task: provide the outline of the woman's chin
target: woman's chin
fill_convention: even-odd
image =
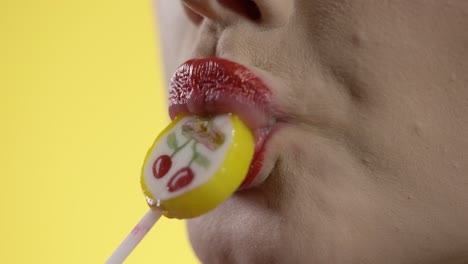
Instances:
[[[281,244],[279,239],[280,229],[280,214],[273,208],[268,207],[268,204],[261,191],[248,190],[248,191],[237,193],[230,198],[214,210],[200,217],[188,220],[188,228],[190,240],[193,248],[196,254],[203,263],[276,263],[280,257],[275,255],[276,253],[281,254]]]

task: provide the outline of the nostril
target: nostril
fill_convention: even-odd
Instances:
[[[203,21],[203,17],[187,6],[185,5],[183,5],[184,10],[186,15],[189,19],[190,20],[196,25],[198,25]]]
[[[259,9],[256,3],[252,0],[246,0],[244,1],[239,1],[240,3],[244,2],[244,9],[249,19],[256,20],[260,20],[261,16],[260,10]]]
[[[255,2],[256,1],[250,0],[218,0],[218,2],[222,5],[247,18],[254,21],[257,21],[261,19],[261,13],[259,8]]]

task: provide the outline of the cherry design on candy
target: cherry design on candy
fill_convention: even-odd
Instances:
[[[172,165],[172,160],[170,156],[166,155],[162,155],[158,157],[153,164],[152,168],[153,176],[157,179],[159,179],[163,177],[167,174],[170,169]]]
[[[190,138],[180,146],[178,146],[178,144],[176,136],[174,132],[172,132],[167,138],[167,142],[168,147],[172,149],[173,151],[171,155],[162,155],[157,158],[154,162],[152,168],[153,176],[157,179],[159,179],[163,177],[168,173],[172,166],[172,158],[188,144],[192,139]]]
[[[181,168],[172,176],[167,184],[167,190],[170,192],[175,192],[191,184],[196,176],[191,167],[194,162],[203,168],[208,169],[210,165],[210,160],[204,155],[197,150],[197,146],[201,144],[211,151],[215,151],[217,149],[225,142],[225,135],[215,127],[211,119],[207,118],[198,118],[196,119],[191,119],[182,125],[182,135],[187,139],[183,144],[179,145],[175,132],[172,132],[168,135],[166,143],[169,148],[173,150],[171,155],[161,155],[154,161],[152,169],[153,175],[156,179],[161,179],[168,173],[172,166],[174,157],[177,153],[186,148],[189,143],[192,142],[191,146],[192,154],[190,161],[186,166]]]
[[[170,180],[167,185],[167,188],[169,192],[174,192],[180,189],[185,187],[191,183],[193,181],[194,177],[193,171],[189,167],[185,167],[176,172],[176,173]]]
[[[178,171],[171,178],[167,185],[167,190],[170,192],[174,192],[183,188],[189,185],[193,180],[195,176],[190,166],[195,162],[206,169],[208,168],[210,163],[208,159],[202,154],[197,151],[196,147],[200,142],[194,140],[191,148],[192,150],[192,155],[191,159],[186,167],[184,167]]]

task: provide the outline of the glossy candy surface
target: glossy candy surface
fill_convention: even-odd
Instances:
[[[163,211],[165,216],[173,218],[192,218],[208,212],[220,204],[236,191],[246,177],[253,155],[255,145],[253,135],[237,116],[228,114],[211,117],[204,117],[190,116],[177,118],[159,135],[147,155],[142,169],[141,184],[148,203],[152,207],[157,207]]]

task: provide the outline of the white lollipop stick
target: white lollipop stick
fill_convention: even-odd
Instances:
[[[162,216],[162,211],[158,210],[150,209],[143,217],[130,233],[114,252],[111,256],[105,263],[108,264],[121,264],[129,255],[153,226],[158,220]]]

